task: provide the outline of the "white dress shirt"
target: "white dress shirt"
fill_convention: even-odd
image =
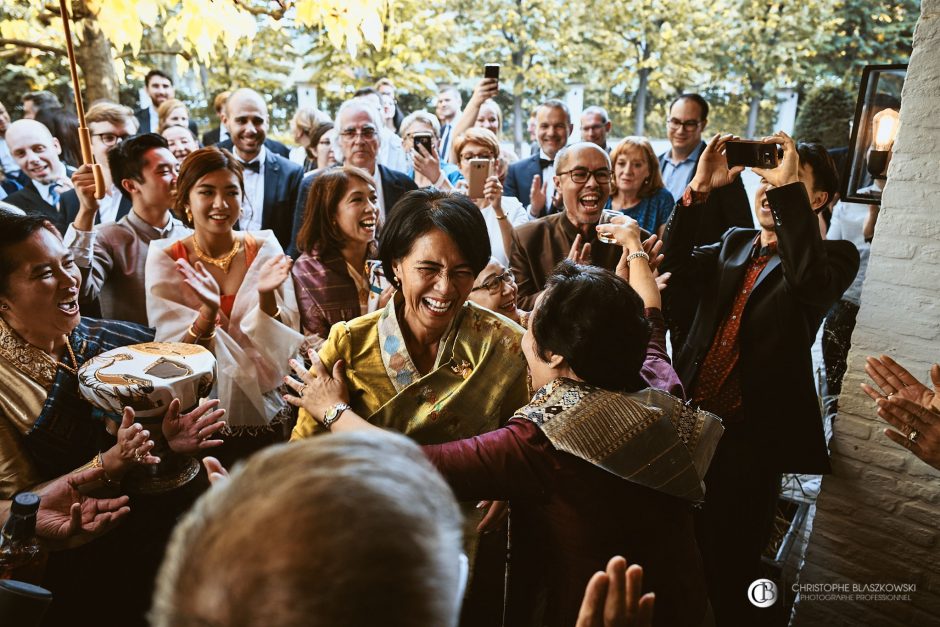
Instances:
[[[549,157],[545,152],[540,150],[539,159],[551,159],[551,163],[547,167],[543,168],[541,173],[543,186],[545,186],[545,194],[546,198],[545,203],[546,208],[550,207],[555,190],[554,176],[555,174],[554,160]]]
[[[382,184],[381,175],[379,168],[379,163],[377,160],[373,174],[373,180],[375,184],[375,190],[377,199],[376,204],[379,210],[379,227],[385,222],[386,216],[386,210]]]
[[[101,225],[112,222],[117,221],[117,215],[122,198],[122,194],[116,185],[112,184],[104,197],[99,202],[98,214]]]
[[[245,190],[245,196],[242,206],[242,213],[239,220],[240,230],[245,231],[259,231],[262,227],[264,196],[264,177],[265,169],[266,149],[263,145],[257,156],[247,163],[260,162],[260,171],[256,173],[246,167],[243,171]],[[236,157],[241,160],[236,151]]]
[[[149,132],[154,133],[158,133],[159,122],[159,118],[157,110],[155,106],[151,103],[149,109],[150,113],[149,118],[149,126],[150,124]]]

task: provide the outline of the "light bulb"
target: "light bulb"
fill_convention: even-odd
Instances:
[[[872,120],[873,127],[872,140],[872,150],[890,151],[895,139],[899,124],[899,115],[896,110],[888,108],[877,113]]]

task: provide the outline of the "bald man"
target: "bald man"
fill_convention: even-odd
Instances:
[[[555,156],[553,183],[561,193],[563,210],[516,227],[513,231],[510,264],[518,284],[518,307],[530,311],[545,285],[546,278],[560,261],[570,257],[580,263],[589,263],[614,271],[623,251],[619,246],[598,241],[595,228],[610,194],[612,174],[610,160],[605,150],[594,143],[582,142],[561,149]],[[575,240],[580,234],[580,245],[576,247]]]
[[[221,118],[230,136],[230,140],[219,145],[232,151],[244,167],[245,198],[238,227],[244,231],[272,230],[285,250],[290,247],[290,239],[298,193],[303,175],[303,168],[269,149],[266,140],[269,118],[266,104],[262,96],[254,90],[243,88],[233,92],[226,103]]]
[[[46,218],[64,234],[70,219],[60,207],[60,197],[63,192],[73,188],[69,178],[74,170],[65,165],[60,159],[62,150],[59,143],[44,125],[33,120],[21,119],[9,125],[6,132],[5,139],[11,155],[24,175],[28,178],[23,189],[9,195],[5,201],[24,210],[28,214],[40,215]]]

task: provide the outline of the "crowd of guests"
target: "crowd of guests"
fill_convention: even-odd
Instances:
[[[710,105],[698,94],[682,94],[669,105],[666,130],[670,148],[657,157],[647,137],[626,137],[611,145],[612,122],[601,106],[582,111],[579,142],[566,104],[548,99],[534,110],[532,154],[522,159],[503,144],[497,79],[482,79],[464,108],[456,88],[441,89],[434,111],[401,112],[391,80],[360,90],[334,113],[300,108],[291,120],[294,149],[270,139],[267,100],[249,87],[220,94],[213,103],[221,124],[200,137],[168,74],[156,69],[145,76],[150,105],[136,111],[113,102],[91,102],[86,116],[103,190],[90,164],[80,164],[75,127],[49,92],[28,93],[15,123],[0,104],[0,155],[5,206],[0,224],[0,521],[16,493],[31,489],[43,495],[38,531],[53,552],[43,582],[56,596],[46,624],[92,611],[103,625],[158,625],[323,624],[514,625],[766,625],[744,592],[761,573],[761,556],[770,539],[781,473],[830,471],[810,351],[827,312],[845,340],[846,289],[859,279],[861,245],[821,233],[819,216],[837,200],[838,174],[825,148],[778,133],[763,139],[783,152],[778,168],[753,170],[762,179],[752,204],[724,153],[729,135],[705,135]],[[155,340],[201,345],[216,357],[219,376],[209,399],[187,413],[174,404],[158,427],[174,454],[203,458],[208,471],[186,489],[163,499],[129,492],[120,479],[136,467],[158,465],[154,435],[130,411],[107,417],[80,397],[77,370],[110,348]],[[931,372],[933,392],[886,355],[868,362],[880,415],[897,429],[887,435],[940,468],[940,365]],[[487,167],[478,187],[470,184],[481,161]]]

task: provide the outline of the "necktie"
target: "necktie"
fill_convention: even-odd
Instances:
[[[49,196],[52,206],[58,207],[60,196],[58,189],[58,185],[59,184],[55,183],[49,187]]]
[[[540,168],[543,170],[548,167],[552,165],[553,165],[554,161],[555,160],[549,159],[539,158]]]
[[[240,162],[243,168],[250,170],[259,175],[260,171],[261,164],[260,160],[250,162],[246,162],[242,161]]]

